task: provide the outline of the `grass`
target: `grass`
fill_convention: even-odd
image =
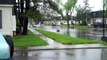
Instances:
[[[92,28],[92,26],[87,26],[77,25],[73,25],[69,27],[71,28],[82,29]],[[63,25],[65,26],[62,26],[62,28],[67,28],[67,25]]]
[[[100,43],[94,40],[85,39],[81,38],[76,38],[69,36],[56,33],[43,30],[39,29],[37,29],[37,31],[53,39],[54,40],[63,44],[71,45],[74,44],[87,44]]]
[[[46,23],[43,25],[48,26],[52,26],[52,24],[48,23],[50,24],[46,24]]]
[[[13,40],[15,47],[24,47],[35,46],[39,46],[48,45],[48,43],[43,40],[38,36],[29,31],[27,36],[26,34],[25,36],[23,35],[24,36],[20,35],[22,36],[17,36],[13,37]]]

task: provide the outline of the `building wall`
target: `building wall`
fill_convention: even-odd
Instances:
[[[96,22],[102,22],[102,18],[98,18],[97,17]]]
[[[13,36],[13,26],[12,13],[12,6],[8,6],[0,5],[0,10],[2,10],[2,28],[0,29],[0,33],[2,33],[4,35],[9,35]]]
[[[102,22],[102,18],[94,18],[92,19],[91,20],[91,24],[93,24],[95,22]]]

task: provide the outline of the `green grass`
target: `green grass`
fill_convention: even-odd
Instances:
[[[72,44],[87,44],[100,43],[94,40],[85,39],[81,38],[76,38],[64,35],[56,33],[43,30],[39,29],[37,29],[37,31],[53,39],[54,40],[63,44],[71,45]]]
[[[43,40],[38,36],[29,31],[27,36],[26,34],[25,36],[23,35],[24,36],[20,35],[22,36],[17,36],[13,37],[13,40],[15,47],[24,47],[35,46],[39,46],[48,45],[48,43]]]
[[[100,42],[100,44],[102,44],[106,46],[107,46],[107,42]]]
[[[48,26],[52,26],[52,24],[48,23],[47,25],[46,23],[43,25]]]
[[[87,26],[77,25],[73,25],[71,26],[70,27],[70,28],[81,29],[93,28],[91,27],[93,26]],[[62,28],[67,28],[67,25],[63,25],[65,26],[62,26]]]

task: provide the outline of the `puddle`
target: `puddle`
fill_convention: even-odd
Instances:
[[[72,49],[70,50],[54,50],[40,51],[25,51],[15,52],[14,56],[14,60],[107,60],[107,49]]]
[[[84,38],[98,40],[96,41],[101,41],[101,38],[103,35],[102,29],[98,29],[94,28],[82,30],[76,29],[69,29],[69,34],[67,33],[68,31],[66,28],[61,28],[57,26],[58,27],[50,26],[45,26],[40,28],[45,30],[54,32],[66,35],[70,35],[70,36],[75,37]],[[61,30],[59,31],[61,32],[57,32],[57,29]],[[105,34],[107,37],[107,30]],[[54,27],[54,28],[53,29],[53,27]]]

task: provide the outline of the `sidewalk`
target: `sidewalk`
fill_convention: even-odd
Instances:
[[[30,31],[39,36],[44,40],[48,42],[49,45],[47,46],[43,46],[29,47],[19,47],[15,48],[15,51],[22,50],[22,51],[26,50],[30,51],[41,50],[65,50],[68,49],[66,50],[71,49],[106,49],[107,47],[107,46],[101,45],[103,44],[87,44],[73,45],[64,45],[55,41],[52,39],[48,37],[47,37],[40,33],[35,30],[33,29],[35,28],[29,28]]]

